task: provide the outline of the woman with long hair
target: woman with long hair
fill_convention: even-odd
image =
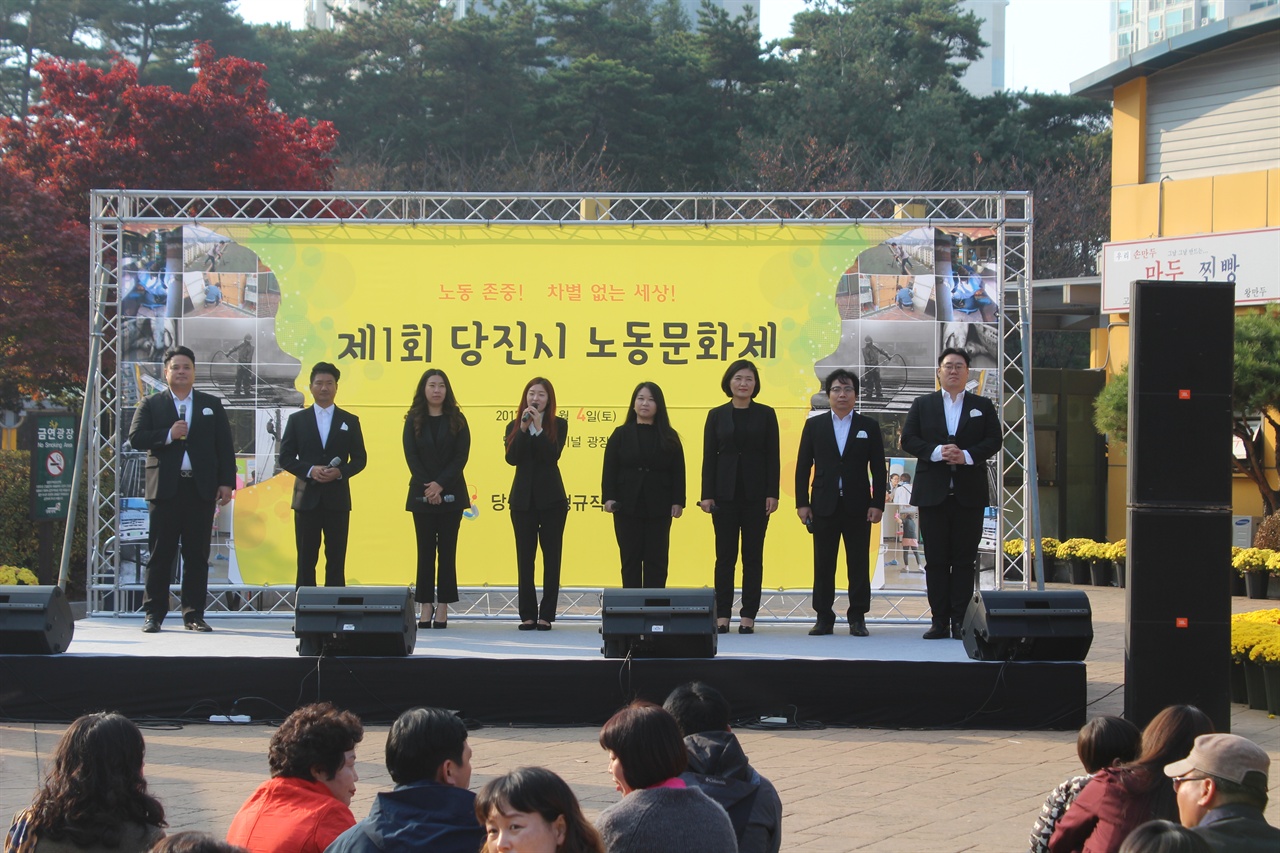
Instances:
[[[505,460],[516,469],[508,500],[515,538],[518,575],[518,604],[521,622],[518,629],[549,631],[556,615],[564,531],[569,505],[558,463],[567,438],[568,422],[556,414],[555,392],[550,380],[536,376],[525,385],[517,411],[517,417],[506,426]],[[540,543],[543,556],[543,598],[539,605],[534,575],[536,554]]]
[[[671,520],[682,515],[686,497],[684,452],[678,435],[671,425],[662,389],[654,382],[641,382],[633,391],[630,409],[623,424],[616,428],[608,440],[604,455],[601,495],[604,511],[613,515],[616,538],[620,553],[623,588],[665,588],[668,571]]]
[[[737,853],[738,844],[733,825],[726,811],[697,787],[689,787],[680,776],[688,766],[688,755],[679,725],[672,715],[653,703],[637,700],[616,713],[600,730],[599,743],[610,755],[609,769],[617,790],[624,794],[621,801],[603,810],[596,823],[608,853]]]
[[[1059,818],[1049,843],[1050,853],[1077,853],[1086,849],[1092,853],[1116,853],[1127,836],[1139,825],[1154,819],[1178,820],[1178,809],[1173,783],[1162,771],[1165,765],[1186,757],[1191,752],[1196,736],[1214,732],[1213,723],[1203,711],[1191,705],[1174,705],[1166,708],[1154,717],[1142,732],[1140,753],[1135,761],[1100,770],[1081,790],[1071,805]]]
[[[475,808],[477,817],[486,829],[487,841],[480,853],[606,853],[599,834],[585,817],[574,793],[561,777],[549,770],[539,767],[523,767],[488,781],[476,797]]]
[[[161,803],[148,793],[143,771],[145,744],[140,730],[132,721],[116,713],[99,712],[77,718],[63,735],[54,752],[48,776],[30,808],[19,814],[10,829],[4,850],[19,853],[67,853],[74,851],[118,851],[122,853],[142,853],[164,837],[165,813]]]
[[[754,634],[754,621],[760,606],[763,572],[763,549],[770,516],[778,509],[780,468],[779,429],[776,413],[771,407],[755,402],[761,388],[758,370],[752,361],[738,360],[728,366],[720,385],[729,402],[709,410],[704,430],[700,509],[711,514],[715,538],[715,577],[717,632],[728,633],[732,610],[735,572],[741,541],[742,575],[739,634]]]
[[[466,418],[460,410],[450,382],[444,371],[433,368],[424,372],[417,385],[410,408],[405,417],[403,444],[406,461],[411,472],[406,508],[413,516],[417,548],[415,600],[423,606],[418,627],[440,629],[447,628],[448,604],[459,601],[456,557],[458,536],[463,513],[470,505],[464,470],[469,457],[471,439]]]

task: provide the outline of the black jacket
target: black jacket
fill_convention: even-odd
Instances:
[[[855,512],[871,508],[884,510],[887,470],[880,424],[868,417],[854,412],[843,456],[839,451],[831,412],[823,412],[807,420],[803,428],[797,456],[795,483],[797,508],[811,507],[815,516],[829,516],[835,512],[843,483],[843,497],[847,508]]]
[[[553,445],[545,429],[535,437],[529,432],[519,430],[519,420],[513,420],[507,425],[505,436],[510,437],[515,434],[505,452],[506,462],[516,468],[509,496],[509,506],[511,510],[526,511],[563,508],[568,509],[568,499],[557,463],[567,440],[568,422],[556,416],[557,440]]]
[[[735,501],[779,497],[780,465],[779,427],[776,413],[771,407],[753,402],[748,406],[743,436],[735,436],[733,406],[730,402],[709,411],[704,428],[703,452],[700,500]]]
[[[424,422],[421,432],[414,430],[413,419],[411,414],[405,421],[402,438],[405,459],[411,473],[405,510],[417,512],[460,512],[471,506],[463,469],[469,458],[471,438],[467,421],[462,417],[462,426],[455,435],[452,431],[449,417],[445,416],[438,435],[434,438]],[[445,496],[452,495],[455,500],[435,505],[422,501],[425,485],[430,482],[439,482]]]
[[[616,513],[649,518],[669,516],[673,505],[686,506],[686,480],[683,448],[679,444],[673,449],[664,448],[654,426],[656,445],[647,452],[641,443],[639,424],[624,424],[616,428],[608,440],[604,455],[601,494],[602,502],[617,501]]]

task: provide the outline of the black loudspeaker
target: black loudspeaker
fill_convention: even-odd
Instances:
[[[70,606],[62,590],[57,586],[7,586],[0,586],[0,654],[57,654],[66,650],[73,638],[74,622]]]
[[[717,653],[714,589],[604,589],[601,633],[603,637],[602,652],[606,658],[641,657],[713,658]]]
[[[300,656],[337,655],[384,656],[408,656],[415,648],[417,629],[412,592],[408,587],[302,587],[297,590],[294,631],[299,641],[297,648]]]
[[[1231,506],[1231,449],[1235,290],[1232,284],[1194,282],[1134,281],[1131,300],[1133,330],[1130,355],[1129,502],[1136,504]]]
[[[966,611],[962,626],[962,640],[970,659],[985,661],[1030,660],[1039,661],[1084,661],[1093,640],[1090,603],[1084,591],[997,591],[983,590],[976,592]]]

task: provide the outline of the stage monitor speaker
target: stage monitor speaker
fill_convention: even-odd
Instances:
[[[1035,661],[1084,661],[1092,642],[1091,606],[1084,591],[997,591],[983,590],[975,593],[966,611],[962,626],[962,639],[969,658],[982,661],[1028,660]]]
[[[630,588],[632,589],[604,589],[601,633],[603,637],[602,652],[606,658],[641,657],[654,658],[713,658],[717,653],[714,589],[694,589]]]
[[[70,606],[62,590],[57,586],[44,586],[0,585],[0,654],[55,655],[66,650],[73,638],[74,622]]]
[[[412,592],[408,587],[300,587],[296,594],[294,632],[299,641],[297,649],[301,656],[336,655],[382,656],[406,656],[412,653],[416,642],[417,627]]]
[[[1129,502],[1134,504],[1231,506],[1231,467],[1232,393],[1234,362],[1235,287],[1228,283],[1137,281],[1132,285],[1131,309],[1129,457]]]

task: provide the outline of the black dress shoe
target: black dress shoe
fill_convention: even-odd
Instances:
[[[433,629],[447,629],[448,625],[447,621],[438,621],[432,620],[430,623],[430,627]]]
[[[552,630],[552,625],[547,622],[540,621],[536,623],[536,631],[548,631]]]
[[[729,633],[729,624],[717,625],[717,634],[725,634]]]
[[[144,621],[141,629],[143,633],[157,633],[161,631],[160,622],[153,617],[146,617]]]
[[[924,640],[934,640],[947,639],[950,635],[948,628],[944,626],[938,626],[934,625],[922,635]]]
[[[811,636],[816,636],[829,635],[833,634],[833,624],[823,622],[819,622],[809,630],[808,635]]]
[[[522,622],[517,626],[519,631],[532,631],[536,629],[537,625],[531,621],[526,622]]]
[[[418,629],[429,629],[433,626],[433,622],[429,620],[420,620],[417,624]]]
[[[754,627],[740,624],[738,628],[738,634],[749,635],[754,634]]]
[[[212,628],[202,619],[184,620],[184,629],[204,633],[212,632]]]
[[[957,640],[962,640],[962,627],[958,624],[952,624],[950,631],[950,638]]]
[[[850,621],[849,631],[852,636],[864,637],[869,636],[864,617],[856,617]]]

